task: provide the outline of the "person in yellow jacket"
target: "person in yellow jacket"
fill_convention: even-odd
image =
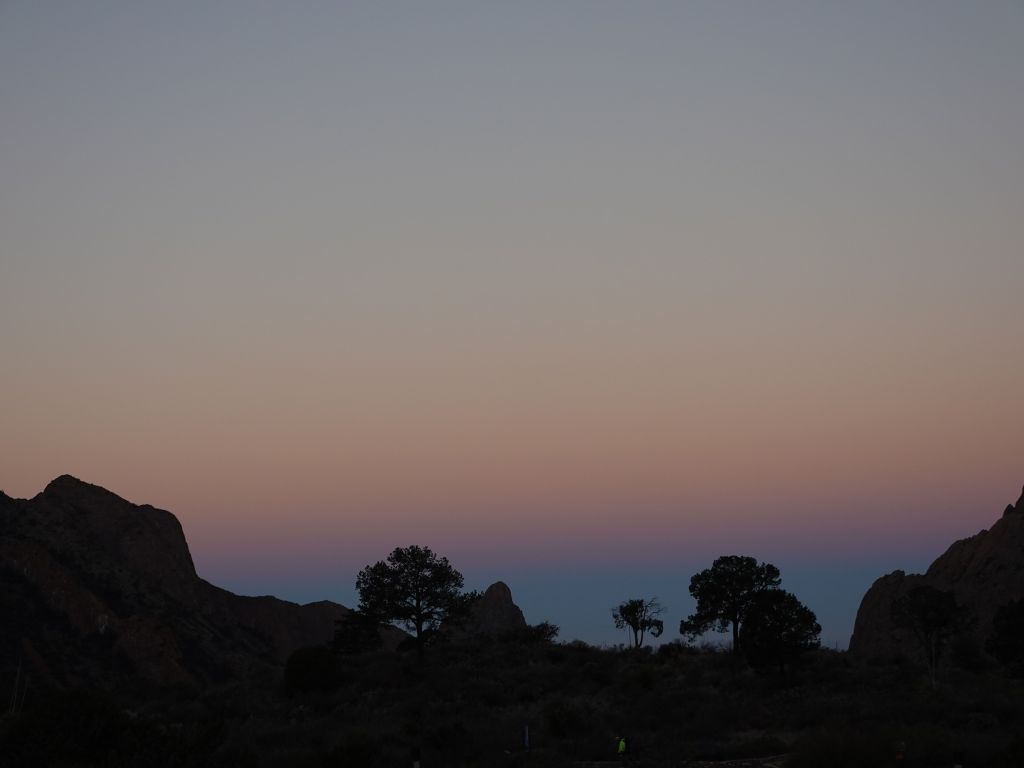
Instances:
[[[619,757],[623,757],[626,755],[627,747],[626,737],[619,737],[617,740],[617,753]]]

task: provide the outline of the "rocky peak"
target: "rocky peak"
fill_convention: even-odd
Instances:
[[[1024,514],[1024,489],[1022,489],[1022,493],[1015,505],[1008,505],[1003,514],[1005,516],[1013,513]]]
[[[209,584],[197,576],[181,525],[172,513],[146,505],[138,506],[102,488],[62,474],[31,500],[0,498],[0,604],[6,631],[0,634],[0,672],[27,647],[48,660],[57,679],[74,682],[75,669],[60,660],[78,658],[70,649],[89,647],[97,652],[90,675],[97,682],[114,680],[115,659],[128,658],[137,677],[157,683],[203,682],[241,675],[282,661],[298,646],[323,643],[331,638],[335,623],[348,609],[329,601],[303,606],[269,597],[239,597]],[[106,636],[102,644],[91,638]],[[66,620],[54,623],[54,615]]]
[[[975,638],[981,646],[990,633],[992,618],[999,607],[1024,595],[1024,493],[1014,506],[1008,506],[1001,517],[988,529],[954,543],[930,565],[925,574],[908,574],[898,571],[879,578],[866,593],[858,611],[849,649],[853,653],[869,656],[902,654],[913,655],[916,651],[913,640],[908,633],[894,626],[891,617],[892,602],[917,586],[928,586],[953,592],[959,604],[971,606],[976,619]]]
[[[120,565],[145,581],[151,580],[181,598],[197,576],[180,522],[170,512],[147,505],[137,506],[105,488],[82,481],[70,475],[61,475],[47,485],[43,492],[30,502],[35,525],[49,548],[62,553],[89,569],[104,562]]]
[[[100,486],[87,483],[69,474],[64,474],[51,481],[44,489],[41,495],[51,500],[82,501],[104,501],[108,503],[112,501],[125,501],[115,494]]]
[[[511,590],[505,582],[498,581],[488,587],[485,591],[482,597],[483,602],[495,605],[513,605]]]
[[[521,609],[513,602],[511,590],[504,582],[499,581],[488,587],[472,609],[470,618],[464,629],[468,634],[481,634],[494,636],[525,628],[527,625]]]

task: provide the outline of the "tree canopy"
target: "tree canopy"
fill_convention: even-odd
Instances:
[[[732,629],[733,653],[740,653],[740,628],[752,601],[757,593],[777,587],[780,583],[780,572],[774,565],[763,563],[758,564],[754,558],[745,556],[723,556],[716,559],[710,568],[702,571],[691,578],[689,592],[697,601],[696,611],[680,623],[680,633],[694,638],[712,629],[721,633]]]
[[[418,652],[421,653],[425,634],[436,631],[444,621],[455,622],[464,615],[472,601],[478,597],[477,593],[462,593],[464,578],[445,558],[437,555],[427,547],[413,545],[403,548],[395,548],[385,561],[380,561],[361,570],[356,578],[356,587],[360,597],[359,612],[378,620],[396,623],[413,634]]]
[[[749,662],[755,667],[776,664],[783,670],[788,661],[803,652],[819,647],[821,627],[812,611],[804,605],[791,593],[781,589],[772,588],[754,594],[747,608],[740,635],[743,652]]]
[[[658,637],[663,633],[664,623],[659,617],[665,611],[656,598],[645,599],[638,598],[625,601],[611,611],[616,628],[621,629],[627,627],[633,632],[633,646],[639,648],[643,643],[646,633],[654,637]]]

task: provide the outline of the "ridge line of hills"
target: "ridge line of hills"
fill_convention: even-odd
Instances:
[[[0,491],[0,609],[9,629],[0,636],[0,672],[23,660],[48,682],[56,686],[142,684],[195,686],[276,673],[291,653],[299,647],[327,643],[338,621],[350,612],[345,606],[326,600],[301,605],[271,596],[239,596],[207,582],[197,574],[180,521],[171,513],[147,504],[136,505],[103,488],[62,474],[31,499],[14,499]],[[975,612],[974,640],[980,648],[991,629],[993,616],[1000,606],[1024,596],[1024,492],[991,528],[953,543],[923,574],[908,574],[898,570],[877,579],[861,600],[849,649],[852,655],[864,657],[914,655],[916,645],[907,630],[893,625],[891,604],[919,584],[950,591]],[[488,589],[476,610],[477,631],[488,632],[525,625],[521,610],[513,603],[508,587],[500,582]],[[393,648],[407,636],[396,628],[388,628],[384,645]]]
[[[201,578],[196,572],[181,525],[173,513],[147,505],[135,505],[101,487],[62,474],[32,499],[13,499],[0,492],[0,582],[4,596],[4,613],[14,624],[3,636],[2,659],[24,658],[49,682],[60,685],[95,684],[97,680],[115,681],[136,677],[148,683],[198,685],[260,674],[281,665],[297,647],[325,643],[333,634],[335,622],[350,611],[345,606],[326,600],[301,605],[271,596],[238,596]]]
[[[0,615],[5,616],[5,632],[0,635],[0,675],[13,674],[15,665],[24,662],[51,686],[111,688],[128,685],[197,686],[277,674],[296,648],[328,643],[338,623],[351,609],[326,599],[301,605],[272,596],[240,596],[206,581],[197,574],[180,521],[170,512],[147,504],[136,505],[103,488],[63,474],[32,499],[14,499],[0,491]],[[488,588],[474,607],[468,630],[490,635],[527,625],[506,584],[499,582]],[[409,636],[396,627],[386,626],[381,631],[385,648],[394,648]]]

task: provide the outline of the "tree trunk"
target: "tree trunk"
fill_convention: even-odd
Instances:
[[[732,650],[733,654],[739,654],[738,624],[738,620],[734,619],[732,622],[732,629],[733,645]]]

